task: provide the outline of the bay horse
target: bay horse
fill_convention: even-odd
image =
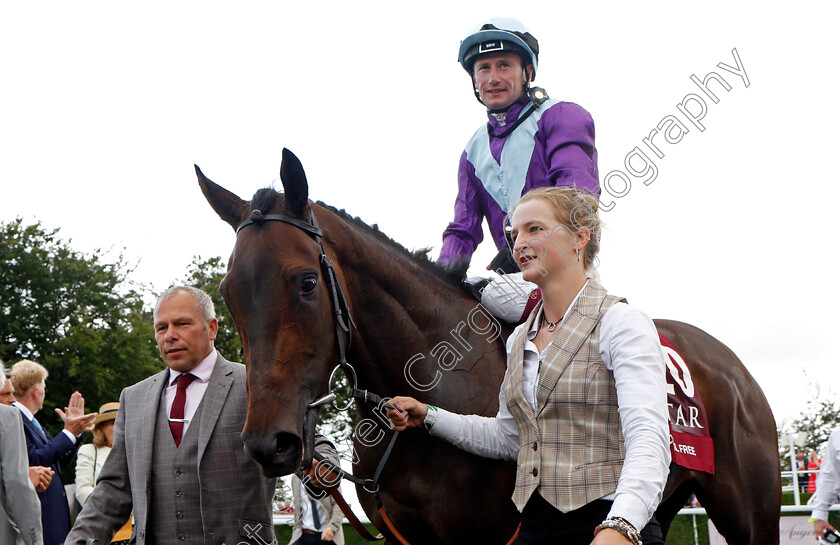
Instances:
[[[498,409],[498,395],[505,367],[504,332],[462,286],[460,276],[438,266],[421,253],[411,253],[381,233],[335,208],[308,200],[308,186],[302,164],[285,148],[281,168],[282,194],[270,188],[259,189],[247,202],[206,178],[196,165],[200,189],[216,213],[236,230],[236,241],[220,288],[242,340],[247,373],[248,413],[241,439],[268,477],[288,475],[301,466],[314,423],[305,425],[310,406],[330,390],[331,371],[345,356],[355,369],[359,387],[384,395],[410,395],[457,413],[494,416]],[[778,544],[781,485],[774,418],[762,391],[736,356],[724,345],[696,327],[674,321],[656,320],[656,326],[684,357],[706,409],[710,434],[715,444],[715,474],[672,466],[657,516],[665,534],[677,512],[694,492],[727,542],[748,545]],[[381,500],[394,526],[410,544],[506,544],[517,528],[518,514],[511,500],[516,463],[481,458],[465,452],[416,428],[401,434],[379,479]],[[353,473],[369,479],[374,473],[391,434],[374,409],[359,404],[354,438]],[[358,496],[365,512],[390,543],[398,543],[378,512],[371,495],[357,485]],[[337,327],[337,290],[355,327]]]

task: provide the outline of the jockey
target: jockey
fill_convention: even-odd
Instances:
[[[507,265],[502,264],[510,254],[505,245],[503,219],[522,194],[535,187],[572,185],[598,196],[600,192],[594,136],[594,123],[589,113],[577,104],[550,99],[543,89],[529,87],[536,75],[539,49],[538,42],[519,21],[511,18],[495,18],[479,25],[460,44],[458,60],[471,77],[475,96],[488,111],[488,123],[477,131],[467,145],[460,159],[458,178],[459,187],[453,220],[444,232],[439,262],[444,265],[462,265],[469,262],[474,251],[483,238],[482,223],[486,217],[494,243],[501,252],[488,269],[504,272],[517,271],[516,265],[508,259]]]

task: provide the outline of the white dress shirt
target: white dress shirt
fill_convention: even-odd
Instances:
[[[205,358],[192,370],[188,372],[196,377],[189,385],[186,389],[186,395],[184,413],[185,420],[182,431],[182,437],[185,435],[191,421],[200,403],[207,388],[217,357],[217,352],[214,348],[209,355]],[[164,399],[167,416],[171,413],[171,408],[176,394],[177,388],[176,379],[183,374],[169,369],[168,383],[164,391]]]
[[[303,529],[311,530],[315,531],[322,532],[326,529],[329,523],[326,512],[320,504],[318,500],[314,500],[315,507],[318,511],[320,526],[316,528],[314,521],[312,510],[312,499],[307,490],[302,480],[300,486],[300,506],[296,506],[301,510],[301,524]]]
[[[614,373],[621,427],[625,439],[626,455],[616,491],[603,499],[614,500],[609,516],[622,517],[639,530],[646,524],[659,504],[668,474],[670,461],[670,449],[664,357],[653,321],[642,312],[626,304],[618,303],[609,308],[601,320],[599,341],[601,357],[606,367]],[[431,434],[440,437],[469,452],[489,458],[516,460],[519,450],[518,426],[508,410],[505,391],[503,386],[499,394],[499,412],[493,418],[474,415],[459,415],[440,409],[435,416]],[[538,315],[526,337],[523,355],[523,393],[530,406],[536,410],[536,392],[540,362],[548,350],[539,355],[533,341],[540,323]],[[508,338],[507,352],[509,358],[513,341],[525,324],[521,324]],[[579,292],[569,309],[580,296]]]
[[[816,480],[816,491],[810,500],[813,507],[811,518],[814,519],[828,521],[828,508],[837,502],[840,494],[840,428],[836,428],[831,434],[827,442],[827,450],[823,458]]]

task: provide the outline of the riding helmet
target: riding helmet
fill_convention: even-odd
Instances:
[[[464,69],[471,75],[473,74],[473,65],[475,60],[482,55],[504,51],[511,51],[523,58],[523,67],[529,64],[533,66],[531,81],[535,78],[538,61],[539,47],[537,39],[532,35],[524,25],[514,18],[494,18],[479,25],[471,31],[467,37],[461,41],[458,60]]]

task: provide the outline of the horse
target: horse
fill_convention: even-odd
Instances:
[[[246,449],[268,477],[287,475],[311,461],[312,410],[329,390],[337,364],[351,368],[359,388],[388,395],[410,395],[461,414],[495,415],[498,409],[498,393],[505,371],[504,330],[462,285],[461,274],[438,266],[422,252],[410,252],[378,230],[329,205],[309,201],[306,176],[299,160],[284,148],[281,169],[282,192],[263,187],[247,202],[208,179],[196,165],[199,186],[213,210],[236,231],[236,241],[220,288],[241,337],[247,370],[248,416],[241,436]],[[694,492],[727,542],[752,545],[778,543],[781,484],[773,414],[760,388],[737,357],[723,344],[695,327],[675,321],[655,320],[656,327],[683,356],[706,407],[709,431],[715,445],[715,474],[671,465],[663,499],[655,514],[666,534],[674,517]],[[361,506],[389,544],[398,542],[397,531],[411,544],[508,543],[518,527],[518,513],[511,500],[516,463],[475,457],[416,428],[405,432],[394,442],[388,463],[377,471],[391,434],[377,409],[363,404],[358,406],[353,449],[353,474],[367,479],[378,473],[379,498],[393,526],[387,526],[367,486],[356,485]]]

